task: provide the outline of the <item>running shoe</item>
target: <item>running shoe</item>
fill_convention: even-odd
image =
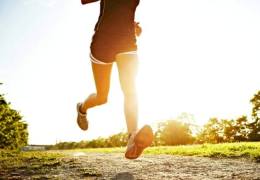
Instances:
[[[138,131],[131,134],[128,140],[127,148],[125,154],[125,158],[130,159],[135,159],[139,157],[142,153],[144,149],[151,145],[153,140],[153,133],[152,128],[148,125],[146,125],[143,127]]]
[[[77,106],[77,123],[80,128],[85,131],[88,129],[88,121],[86,116],[88,115],[85,113],[81,113],[80,111],[81,103],[78,103]]]

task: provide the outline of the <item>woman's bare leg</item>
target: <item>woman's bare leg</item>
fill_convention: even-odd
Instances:
[[[107,102],[108,92],[109,94],[110,80],[111,72],[112,68],[112,64],[107,64],[105,65],[101,64],[97,64],[92,62],[92,69],[95,82],[96,89],[96,93],[94,93],[88,96],[88,97],[82,104],[80,108],[80,110],[82,113],[86,113],[86,111],[90,108],[99,105],[104,104]]]
[[[138,59],[136,54],[118,54],[116,58],[117,65],[118,69],[121,88],[123,92],[124,98],[124,109],[125,117],[127,125],[128,133],[131,133],[137,130],[138,122],[138,103],[136,89],[136,84],[135,84],[138,66]]]

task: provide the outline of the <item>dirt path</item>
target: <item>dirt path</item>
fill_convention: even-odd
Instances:
[[[111,153],[107,154],[103,153],[87,153],[77,152],[69,155],[67,157],[62,159],[60,163],[55,164],[49,168],[43,168],[33,169],[35,171],[27,172],[23,169],[17,169],[12,172],[9,172],[8,175],[1,178],[5,179],[65,179],[107,179],[122,180],[145,179],[154,180],[183,179],[187,180],[192,179],[197,179],[201,180],[208,179],[249,179],[260,180],[260,163],[252,162],[248,160],[238,159],[216,159],[200,157],[188,157],[164,155],[144,155],[140,158],[136,160],[126,160],[123,156],[123,154],[115,153]]]

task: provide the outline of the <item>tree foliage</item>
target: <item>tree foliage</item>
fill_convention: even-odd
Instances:
[[[194,140],[194,138],[192,137],[190,128],[188,124],[179,121],[173,120],[169,120],[167,121],[159,122],[157,131],[155,133],[154,144],[152,145],[176,145],[191,144]],[[126,133],[121,133],[123,132],[116,134],[112,135],[107,138],[103,138],[99,137],[99,138],[88,141],[72,142],[61,142],[51,146],[46,147],[49,149],[66,149],[87,148],[97,148],[118,147],[125,147],[127,143],[128,138],[128,134]]]
[[[172,120],[169,120],[161,122],[158,125],[158,129],[155,134],[155,145],[178,145],[189,144],[193,142],[193,138],[191,133],[190,126],[186,123],[180,122],[182,121]]]
[[[51,146],[46,147],[49,149],[68,149],[87,148],[98,148],[117,147],[121,147],[126,146],[128,137],[127,133],[121,133],[123,132],[109,136],[108,138],[104,138],[100,137],[99,138],[87,141],[73,142],[61,142]]]
[[[198,143],[218,143],[223,142],[223,137],[221,135],[221,126],[220,121],[216,118],[211,118],[203,127],[202,131],[198,134],[196,141]]]
[[[253,97],[250,102],[251,102],[253,106],[252,111],[252,116],[253,122],[249,124],[249,132],[250,130],[248,137],[253,141],[260,141],[260,91],[258,91]]]
[[[202,129],[202,131],[198,134],[197,139],[197,143],[217,143],[228,142],[243,141],[247,141],[248,139],[248,120],[246,116],[241,116],[243,117],[240,117],[235,120],[231,119],[231,120],[226,119],[222,119],[220,120],[216,118],[212,118],[206,123]]]
[[[4,95],[0,94],[0,148],[9,149],[17,149],[26,145],[27,145],[28,137],[27,125],[26,123],[22,121],[22,117],[19,112],[15,110],[10,107],[10,103],[7,103],[5,99],[4,100]]]
[[[201,143],[218,143],[223,142],[246,141],[260,141],[260,91],[258,91],[253,97],[250,102],[251,102],[253,106],[252,111],[252,120],[254,121],[250,122],[249,120],[246,116],[242,116],[234,120],[235,119],[223,119],[219,120],[218,118],[211,118],[204,126],[199,134],[198,134],[196,142]]]

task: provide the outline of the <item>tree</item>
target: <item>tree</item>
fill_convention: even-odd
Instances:
[[[27,145],[28,137],[27,125],[23,120],[22,122],[22,117],[19,112],[15,110],[10,108],[10,103],[7,103],[5,99],[4,100],[4,95],[0,94],[0,148],[11,149],[17,149]]]
[[[128,140],[128,136],[127,133],[119,132],[121,133],[115,134],[113,135],[108,138],[106,142],[106,147],[119,147],[126,146]]]
[[[236,134],[238,129],[234,128],[236,127],[235,122],[233,119],[229,120],[228,119],[224,119],[219,122],[220,126],[219,136],[221,136],[222,137],[224,142],[232,142],[236,139],[234,138]]]
[[[211,118],[203,127],[203,128],[199,134],[198,134],[196,142],[199,143],[218,143],[223,142],[223,126],[222,126],[220,121],[216,118]]]
[[[248,139],[248,127],[247,129],[248,124],[248,120],[247,116],[241,116],[243,117],[239,117],[235,122],[236,122],[234,129],[235,128],[236,133],[234,137],[234,140],[237,141],[247,141]]]
[[[120,132],[120,133],[112,135],[107,138],[98,137],[98,138],[87,141],[73,142],[61,142],[57,143],[54,145],[48,146],[48,149],[66,149],[85,148],[96,148],[115,147],[119,147],[126,146],[128,137],[127,133]]]
[[[197,142],[200,143],[215,143],[226,142],[243,141],[247,141],[248,133],[248,129],[247,127],[248,123],[247,118],[246,116],[242,116],[235,120],[231,119],[232,120],[227,119],[223,119],[219,120],[216,118],[211,118],[204,126],[202,130],[197,137]]]
[[[160,122],[158,125],[158,129],[155,134],[155,140],[156,138],[155,145],[178,145],[189,144],[193,142],[193,137],[192,137],[190,128],[188,124],[179,121],[173,120],[166,120],[168,121]]]
[[[249,140],[254,141],[260,141],[260,91],[258,91],[253,97],[250,101],[251,102],[253,106],[252,111],[252,116],[253,122],[248,125],[249,131],[250,131],[248,136]]]

